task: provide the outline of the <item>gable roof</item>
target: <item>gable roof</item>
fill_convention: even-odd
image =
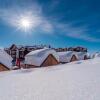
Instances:
[[[88,54],[85,52],[77,52],[76,55],[79,61],[80,60],[84,60],[84,57],[87,56],[88,58]]]
[[[0,66],[1,65],[8,70],[11,68],[9,68],[0,62]]]
[[[95,57],[100,57],[100,52],[97,52],[93,55],[95,59]]]
[[[71,59],[73,55],[76,55],[75,52],[71,51],[68,51],[64,52],[56,52],[58,53],[60,62],[70,62]]]
[[[0,49],[0,63],[2,64],[10,69],[11,69],[12,65],[11,61],[12,63],[12,57],[3,50]]]
[[[84,56],[87,56],[88,58],[88,54],[85,52],[77,52],[71,51],[68,51],[64,52],[58,52],[60,62],[70,62],[71,59],[74,54],[78,60],[84,60]]]
[[[57,51],[47,48],[43,48],[45,49],[41,49],[33,51],[29,53],[25,56],[25,64],[31,64],[36,66],[40,66],[46,58],[47,58],[49,54],[52,54],[57,60],[58,61],[59,61],[59,57],[56,52]]]

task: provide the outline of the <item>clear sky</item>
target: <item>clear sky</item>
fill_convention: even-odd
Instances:
[[[0,0],[0,47],[6,47],[11,45],[12,43],[24,45],[44,44],[49,44],[55,47],[63,47],[78,46],[82,46],[86,47],[91,51],[96,51],[100,50],[100,0]],[[20,24],[18,23],[22,16],[28,17],[32,23],[30,30],[24,31]]]

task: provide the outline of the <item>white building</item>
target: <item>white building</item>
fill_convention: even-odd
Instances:
[[[87,53],[83,52],[77,52],[71,51],[67,51],[65,52],[58,52],[60,62],[63,63],[68,63],[73,61],[84,60],[88,58],[87,55]]]
[[[59,63],[59,56],[58,56],[56,51],[48,48],[43,48],[45,49],[36,50],[29,53],[25,56],[25,61],[26,67],[37,67],[46,66],[55,65]]]
[[[100,52],[97,52],[93,54],[92,58],[100,57]]]
[[[63,52],[58,52],[60,62],[62,63],[66,63],[74,61],[77,61],[78,58],[77,57],[75,53],[76,52],[70,51],[65,52],[67,51]]]

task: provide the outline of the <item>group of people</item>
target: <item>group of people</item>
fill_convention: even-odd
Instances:
[[[19,66],[20,68],[20,59],[19,58],[15,59],[17,58],[13,58],[12,62],[12,66]]]

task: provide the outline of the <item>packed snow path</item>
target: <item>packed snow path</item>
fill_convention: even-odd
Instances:
[[[100,58],[98,59],[91,60],[85,61],[75,62],[70,64],[66,64],[62,65],[54,66],[47,68],[41,68],[25,70],[14,71],[2,72],[0,74],[0,100],[100,100]]]

